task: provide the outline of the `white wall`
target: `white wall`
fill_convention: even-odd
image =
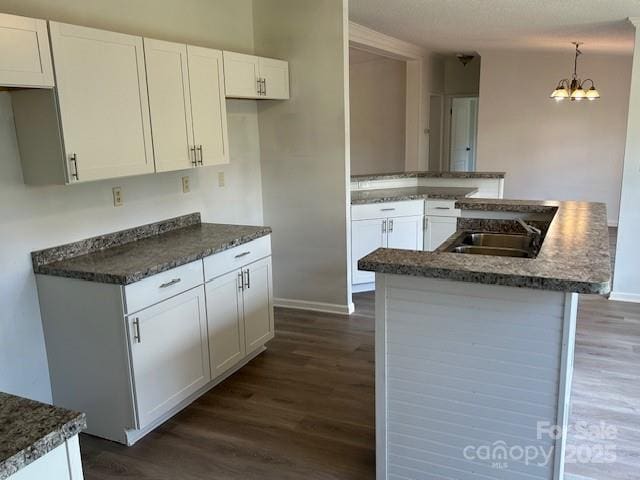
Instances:
[[[371,54],[359,61],[351,61],[349,74],[350,86],[351,169],[351,174],[361,174],[403,171],[405,163],[405,146],[406,62]]]
[[[583,200],[607,203],[609,223],[616,224],[618,217],[622,166],[624,153],[631,67],[631,56],[606,56],[590,54],[587,49],[579,61],[579,72],[593,78],[602,96],[600,100],[593,102],[555,102],[548,97],[559,79],[569,75],[573,65],[571,51],[564,53],[502,52],[482,52],[480,91],[477,170],[506,171],[505,198],[572,200]]]
[[[350,305],[348,259],[348,186],[349,167],[348,98],[348,36],[346,0],[254,0],[255,43],[257,54],[287,59],[290,65],[291,87],[291,100],[284,102],[261,102],[259,106],[264,212],[265,222],[273,227],[274,292],[276,297],[304,305],[345,310]]]
[[[227,101],[228,111],[231,163],[227,166],[67,186],[31,187],[23,184],[9,93],[0,93],[0,306],[0,390],[45,401],[52,400],[36,289],[30,258],[30,251],[200,210],[204,221],[262,224],[259,142],[256,101]],[[205,46],[233,48],[248,52],[253,51],[252,1],[168,0],[148,0],[135,2],[107,0],[89,2],[64,0],[53,2],[46,0],[2,0],[0,11],[49,18],[132,33],[147,34],[172,40],[191,41]],[[111,188],[116,185],[123,187],[125,205],[113,208]],[[182,194],[180,178],[186,174],[192,176],[191,194]],[[217,174],[220,170],[226,173],[226,187],[217,187]]]
[[[638,248],[638,239],[640,235],[640,134],[640,69],[640,37],[637,33],[640,17],[632,20],[636,27],[636,35],[628,119],[626,147],[620,209],[614,283],[611,299],[640,302],[640,252]]]
[[[445,61],[444,82],[444,87],[446,95],[469,95],[478,94],[479,90],[481,63],[481,58],[477,55],[465,66],[454,56],[448,56]]]

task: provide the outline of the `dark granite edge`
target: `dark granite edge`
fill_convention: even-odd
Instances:
[[[507,172],[442,172],[420,171],[411,171],[407,172],[393,172],[381,174],[373,174],[351,175],[351,181],[368,181],[388,179],[411,178],[461,178],[498,179],[505,178]]]
[[[351,205],[360,205],[382,203],[400,201],[423,200],[438,200],[436,199],[445,200],[458,200],[466,195],[455,195],[433,194],[405,194],[407,195],[390,196],[368,199],[363,199],[351,200]],[[478,188],[469,188],[470,192],[466,194],[470,195],[478,192]]]
[[[358,269],[377,273],[440,279],[470,283],[478,283],[505,286],[509,287],[539,289],[553,291],[566,292],[569,283],[571,287],[571,292],[583,294],[593,294],[604,295],[610,291],[611,280],[600,282],[552,278],[519,274],[513,274],[457,269],[449,267],[445,268],[429,267],[428,271],[422,266],[391,263],[385,263],[377,261],[368,261],[365,257],[358,261]],[[477,280],[473,275],[482,275],[482,281]],[[398,272],[400,265],[402,272]]]
[[[500,199],[466,198],[460,198],[456,200],[455,207],[459,209],[473,211],[494,211],[507,212],[530,213],[556,213],[560,205],[560,202],[552,201],[535,201]]]
[[[72,258],[119,246],[163,233],[201,223],[201,216],[199,212],[188,214],[106,234],[37,251],[31,253],[34,271],[47,264]]]
[[[64,443],[64,442],[78,434],[87,427],[86,418],[86,414],[82,413],[78,413],[75,417],[48,434],[42,437],[29,446],[0,462],[0,480],[4,480],[50,452]]]
[[[251,234],[241,236],[226,244],[219,248],[207,248],[195,254],[179,257],[172,261],[161,263],[144,271],[127,274],[104,274],[66,268],[58,268],[48,264],[41,265],[33,268],[36,274],[50,275],[109,284],[128,285],[157,274],[204,258],[244,244],[272,233],[271,227],[255,227],[259,230]]]

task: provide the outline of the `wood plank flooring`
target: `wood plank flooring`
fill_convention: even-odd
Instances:
[[[373,294],[357,294],[356,313],[350,317],[286,309],[276,309],[276,336],[264,354],[132,447],[126,447],[86,435],[80,437],[86,480],[136,479],[141,480],[189,480],[374,479],[375,475],[374,407]],[[567,464],[568,479],[621,480],[640,479],[640,305],[611,302],[601,297],[581,296],[579,308],[571,423],[582,421],[595,426],[602,421],[618,429],[615,442],[616,463],[571,463]],[[599,442],[573,433],[568,443],[581,449],[596,448]]]

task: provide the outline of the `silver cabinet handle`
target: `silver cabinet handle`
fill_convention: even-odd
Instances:
[[[245,272],[242,271],[238,272],[238,289],[241,291],[245,290],[244,289],[244,273]]]
[[[263,95],[266,96],[267,96],[267,89],[266,78],[264,78],[262,79],[263,89]]]
[[[250,270],[248,269],[245,270],[246,276],[246,282],[244,286],[246,289],[250,289]]]
[[[166,288],[170,286],[174,285],[181,282],[181,278],[175,278],[168,282],[164,283],[159,286],[159,288]]]
[[[442,210],[448,210],[452,209],[449,207],[443,207],[437,206],[439,207],[435,207],[435,209]]]
[[[256,83],[257,81],[257,93],[260,97],[262,94],[262,85],[261,78],[257,78]]]
[[[74,172],[71,173],[72,179],[73,177],[76,181],[79,180],[79,175],[77,159],[77,154],[73,152],[70,156],[69,161],[74,163]]]
[[[203,164],[203,145],[199,145],[197,148],[197,149],[199,153],[199,158],[198,162],[201,167]]]
[[[393,220],[389,220],[389,231],[390,233],[393,232],[394,225],[394,221]]]
[[[137,317],[132,321],[133,327],[133,339],[135,343],[141,343],[140,325],[139,318]]]
[[[387,221],[385,220],[383,220],[382,223],[382,233],[386,233],[386,225]]]
[[[237,255],[236,254],[234,258],[241,258],[250,254],[252,252],[248,251],[246,251]]]
[[[197,158],[197,152],[195,144],[194,146],[190,147],[190,152],[192,153],[193,157],[191,162],[193,167],[198,165]]]
[[[380,211],[394,211],[397,209],[393,208],[384,208],[380,209]]]

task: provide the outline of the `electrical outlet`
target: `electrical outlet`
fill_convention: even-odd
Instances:
[[[190,178],[189,176],[186,176],[182,177],[182,187],[183,193],[189,193],[190,191]]]
[[[122,206],[124,202],[123,200],[123,196],[121,187],[117,186],[119,187],[113,187],[112,191],[113,193],[113,201],[114,207],[118,207]]]
[[[218,172],[218,183],[219,187],[224,187],[225,185],[225,173],[223,172]]]

